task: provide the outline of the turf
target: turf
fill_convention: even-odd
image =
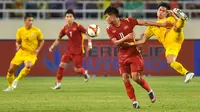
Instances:
[[[0,91],[0,112],[136,112],[134,111],[141,112],[199,112],[200,106],[200,77],[195,77],[190,84],[183,84],[184,77],[154,77],[150,76],[145,78],[154,90],[157,97],[157,101],[152,104],[149,99],[146,91],[135,83],[133,82],[134,87],[136,91],[136,95],[141,107],[140,109],[133,109],[131,101],[128,98],[125,92],[121,77],[101,77],[91,78],[88,83],[84,83],[82,77],[65,77],[62,84],[62,88],[59,90],[51,90],[50,88],[55,81],[55,77],[27,77],[20,82],[17,89],[11,92]],[[5,77],[0,77],[0,87],[2,90],[5,89],[7,82]]]

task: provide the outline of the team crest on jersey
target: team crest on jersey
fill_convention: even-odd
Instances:
[[[34,33],[33,33],[29,36],[34,36]]]
[[[115,33],[116,31],[117,30],[113,30],[112,33]]]
[[[75,28],[71,29],[74,31],[77,29]]]
[[[125,27],[124,25],[124,30],[127,30],[129,28],[127,24]]]
[[[65,32],[66,33],[69,31],[66,29]]]

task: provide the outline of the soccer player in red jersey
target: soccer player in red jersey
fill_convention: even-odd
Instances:
[[[51,89],[60,89],[61,87],[61,83],[63,76],[64,68],[72,61],[73,61],[75,65],[74,69],[76,73],[82,74],[84,75],[84,79],[86,83],[87,82],[89,77],[87,70],[85,70],[82,66],[84,55],[84,43],[83,45],[84,39],[83,34],[86,34],[86,30],[83,26],[78,23],[74,21],[75,15],[73,11],[74,10],[68,9],[66,13],[65,14],[66,25],[63,27],[59,34],[58,39],[56,39],[49,49],[50,52],[52,52],[56,45],[57,46],[61,40],[63,36],[67,35],[69,40],[68,39],[67,50],[62,57],[61,60],[58,70],[56,78],[57,78],[57,82],[56,85]],[[88,35],[88,50],[92,48],[92,44],[91,39]]]
[[[140,20],[133,18],[120,19],[118,10],[114,7],[109,6],[105,11],[104,14],[109,25],[106,29],[111,41],[114,45],[118,46],[118,55],[119,69],[121,76],[122,74],[124,84],[126,89],[126,92],[129,98],[132,100],[134,109],[135,108],[140,108],[140,107],[135,95],[134,89],[130,82],[129,77],[142,87],[147,91],[152,103],[156,101],[156,98],[153,91],[145,80],[141,75],[142,72],[144,68],[144,62],[143,58],[138,50],[136,46],[132,46],[126,43],[129,42],[133,42],[133,39],[135,35],[133,31],[133,30],[136,25],[153,26],[161,26],[161,24],[154,22],[148,22],[141,20]],[[128,37],[129,35],[129,38],[125,38],[123,37]]]

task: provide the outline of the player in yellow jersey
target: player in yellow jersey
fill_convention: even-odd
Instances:
[[[159,27],[151,26],[148,27],[143,35],[140,40],[137,41],[132,43],[132,45],[137,45],[145,43],[150,37],[155,36],[160,43],[162,44],[166,51],[165,50],[165,54],[167,61],[167,63],[178,72],[181,74],[186,76],[184,82],[187,83],[193,78],[194,74],[193,72],[190,72],[184,68],[182,64],[176,61],[176,59],[181,48],[182,44],[184,40],[184,35],[183,28],[186,20],[188,19],[186,14],[181,11],[181,10],[176,8],[171,11],[169,5],[166,3],[161,3],[158,8],[157,13],[158,21],[156,22],[163,24],[163,27]]]
[[[10,64],[10,66],[8,70],[6,78],[7,78],[8,82],[8,88],[7,88],[3,91],[11,91],[15,89],[16,88],[18,83],[23,77],[27,75],[35,63],[37,59],[37,56],[43,45],[44,44],[43,35],[39,29],[33,26],[32,27],[33,21],[33,17],[29,16],[25,16],[24,19],[24,23],[25,25],[23,27],[19,28],[16,34],[16,49],[17,51],[15,55]],[[14,80],[15,73],[17,69],[22,63],[24,63],[24,67],[20,72],[17,78]]]

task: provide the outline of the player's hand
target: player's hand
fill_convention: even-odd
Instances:
[[[16,51],[18,51],[21,47],[21,45],[17,43],[16,44]]]
[[[88,48],[87,49],[88,51],[92,49],[92,42],[88,42]]]
[[[53,52],[54,46],[52,46],[49,48],[49,52]]]
[[[38,56],[39,51],[37,48],[35,51],[36,56],[37,54]]]
[[[167,10],[167,13],[171,16],[174,14],[172,10]]]
[[[134,42],[124,42],[124,44],[126,44],[130,46],[133,46],[134,44]]]
[[[17,51],[21,48],[20,44],[19,46],[16,46],[16,51]]]
[[[171,16],[175,18],[175,19],[179,19],[178,18],[175,13],[171,10],[168,10],[167,12],[169,16]]]

